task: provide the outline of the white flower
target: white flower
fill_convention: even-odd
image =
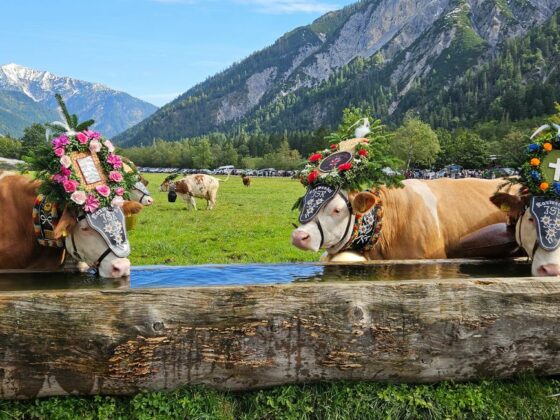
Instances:
[[[116,196],[111,202],[111,206],[114,207],[122,207],[124,203],[124,199],[122,197],[118,196]]]
[[[89,146],[89,150],[93,153],[98,153],[101,149],[102,145],[101,144],[98,140],[91,140]]]
[[[72,165],[72,162],[69,156],[65,155],[64,155],[60,158],[60,162],[63,167],[68,168]]]
[[[85,192],[83,191],[77,190],[70,197],[72,201],[79,205],[83,205],[85,202],[87,197]]]
[[[115,149],[114,146],[111,141],[107,140],[102,143],[106,146],[110,153],[113,153]]]

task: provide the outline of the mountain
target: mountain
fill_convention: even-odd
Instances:
[[[473,73],[482,65],[493,62],[510,40],[522,37],[548,20],[560,5],[560,0],[364,0],[337,11],[326,14],[308,26],[298,28],[284,35],[271,46],[256,53],[189,90],[142,122],[121,134],[115,140],[124,145],[146,144],[157,138],[172,140],[200,135],[214,131],[225,131],[242,128],[249,131],[282,132],[286,130],[316,129],[321,126],[332,126],[337,122],[344,108],[351,105],[368,106],[385,121],[399,121],[408,110],[424,115],[429,111],[431,98],[443,97],[448,89],[458,83],[467,72]]]
[[[15,64],[8,64],[0,67],[0,133],[7,133],[17,136],[21,135],[25,127],[37,122],[42,123],[59,119],[56,109],[55,93],[61,93],[72,113],[76,113],[82,120],[93,119],[97,122],[93,127],[109,137],[113,136],[138,123],[155,112],[158,108],[153,105],[133,97],[123,92],[117,91],[97,83],[91,83],[67,77],[60,77],[45,71],[39,71]]]

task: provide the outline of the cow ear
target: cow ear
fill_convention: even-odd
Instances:
[[[124,201],[122,208],[123,212],[126,216],[131,216],[131,215],[140,213],[144,206],[139,203],[131,201]]]
[[[143,177],[140,178],[142,179],[140,179],[142,183],[146,186],[150,185],[149,184],[149,181]]]
[[[54,230],[54,235],[55,239],[60,239],[68,235],[69,232],[71,232],[77,223],[77,218],[72,214],[73,213],[66,208],[63,213]]]
[[[364,192],[360,192],[356,194],[351,197],[351,202],[354,213],[366,213],[371,210],[375,204],[377,199],[376,199],[375,195],[369,192],[365,191]]]
[[[525,204],[522,198],[516,195],[505,193],[497,193],[489,199],[497,207],[501,210],[509,214],[517,214],[523,211]]]

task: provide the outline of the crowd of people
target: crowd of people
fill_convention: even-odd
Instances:
[[[452,169],[447,169],[443,169],[438,171],[430,169],[415,169],[406,171],[404,175],[406,179],[427,179],[450,178],[454,179],[467,178],[474,178],[493,179],[501,177],[505,177],[514,175],[518,172],[510,168],[500,168],[478,169],[464,169],[460,168]]]

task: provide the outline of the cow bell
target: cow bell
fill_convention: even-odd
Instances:
[[[177,197],[177,192],[176,194],[175,189],[174,187],[170,187],[168,194],[168,201],[172,203],[176,201]]]

